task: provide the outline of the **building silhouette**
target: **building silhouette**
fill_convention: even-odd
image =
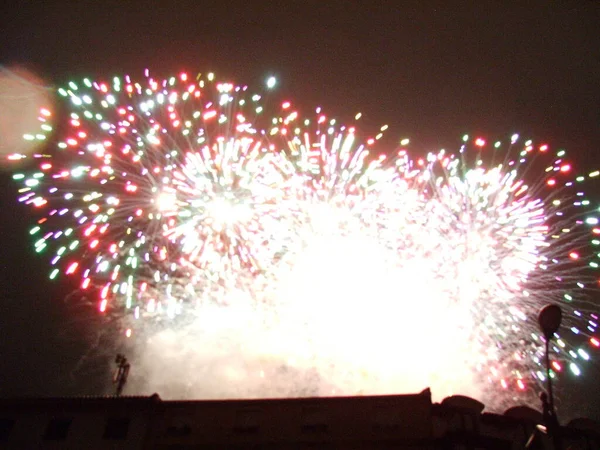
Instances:
[[[205,401],[164,401],[156,394],[150,397],[116,397],[13,399],[0,399],[0,449],[167,449],[171,450],[206,449],[513,449],[523,448],[542,420],[541,413],[526,407],[512,408],[501,415],[482,412],[485,406],[472,398],[460,396],[447,397],[440,403],[432,403],[430,392],[426,390],[420,394],[353,397]],[[598,424],[586,419],[578,419],[561,429],[565,449],[600,449],[600,436]],[[550,442],[542,436],[533,448],[552,448]]]

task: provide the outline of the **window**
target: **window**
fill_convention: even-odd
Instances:
[[[313,442],[309,443],[300,443],[295,447],[299,450],[324,450],[333,449],[334,447],[335,446],[330,443],[326,442]],[[378,448],[376,447],[370,447],[373,448]]]
[[[9,436],[15,423],[15,419],[4,418],[0,418],[0,442],[4,442],[8,441]]]
[[[302,432],[307,433],[322,433],[328,431],[328,427],[327,420],[325,412],[322,408],[316,407],[307,407],[302,410]]]
[[[184,424],[182,425],[172,425],[167,428],[166,433],[167,436],[178,437],[182,437],[187,436],[191,434],[191,428],[188,424]]]
[[[377,431],[399,431],[401,422],[400,416],[400,412],[396,406],[387,405],[376,407],[373,412],[373,429]]]
[[[236,412],[234,430],[239,433],[255,433],[259,431],[260,425],[260,421],[262,414],[260,410],[249,409],[247,410],[240,410]]]
[[[190,425],[191,419],[188,415],[181,413],[170,417],[167,421],[167,426],[165,431],[165,435],[171,437],[184,437],[188,436],[192,433],[192,429]]]
[[[126,439],[127,436],[130,419],[126,418],[109,418],[106,423],[106,424],[103,436],[104,439],[108,439],[121,440]]]
[[[62,440],[66,439],[68,432],[72,422],[72,419],[58,418],[52,418],[47,427],[44,435],[44,439],[49,440]]]

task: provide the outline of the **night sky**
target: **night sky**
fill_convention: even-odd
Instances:
[[[159,76],[185,70],[191,73],[211,71],[239,82],[258,85],[270,74],[278,76],[280,90],[308,109],[320,105],[342,119],[363,111],[366,126],[389,124],[393,137],[409,136],[418,149],[455,148],[464,132],[502,138],[515,132],[565,148],[581,165],[600,166],[597,150],[600,137],[600,4],[591,1],[525,2],[521,6],[483,1],[457,6],[453,2],[333,1],[188,1],[131,1],[5,2],[0,19],[0,65],[21,64],[55,86],[72,78],[105,77],[123,73],[140,74],[146,66]],[[15,199],[16,187],[7,173],[0,173],[0,395],[71,395],[105,393],[109,367],[95,348],[94,313],[63,299],[69,288],[47,280],[47,262],[35,256],[27,233],[32,217]],[[597,363],[586,366],[586,377],[561,386],[567,416],[587,415],[600,419],[600,395],[596,386],[600,370]]]

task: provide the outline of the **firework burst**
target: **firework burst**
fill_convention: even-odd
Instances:
[[[111,298],[123,299],[126,309],[150,311],[166,308],[172,315],[179,311],[183,301],[211,291],[210,284],[226,284],[239,276],[242,269],[255,274],[272,258],[280,241],[271,237],[285,227],[281,200],[285,189],[285,166],[268,147],[267,130],[254,128],[244,114],[259,115],[262,109],[259,95],[246,95],[246,88],[226,83],[211,83],[212,75],[206,80],[190,80],[184,75],[158,82],[148,76],[142,85],[128,79],[115,78],[111,84],[84,80],[81,86],[73,82],[58,92],[71,103],[64,138],[57,143],[58,151],[54,156],[34,155],[42,160],[38,171],[26,180],[19,199],[48,213],[31,232],[40,239],[36,242],[36,251],[53,250],[51,279],[63,272],[69,275],[79,272],[82,277],[82,289],[97,288],[100,294],[100,310],[105,311]],[[41,111],[42,132],[52,132],[51,112],[45,109]]]
[[[233,317],[261,313],[261,326],[254,335],[276,336],[277,348],[269,352],[289,365],[318,368],[323,376],[334,378],[325,368],[361,375],[359,385],[394,391],[414,390],[430,384],[444,395],[491,383],[507,391],[533,392],[531,386],[545,378],[541,369],[542,341],[534,321],[538,311],[545,303],[556,302],[565,307],[567,319],[553,349],[553,374],[568,368],[578,376],[582,361],[590,358],[589,348],[598,347],[596,313],[582,309],[595,290],[600,227],[580,184],[599,172],[575,177],[563,150],[552,152],[547,145],[519,139],[517,135],[493,145],[467,136],[456,154],[440,151],[421,158],[410,156],[403,141],[400,149],[374,156],[369,149],[388,127],[384,125],[373,139],[362,139],[356,126],[342,126],[317,109],[315,118],[305,119],[286,101],[274,111],[262,105],[260,94],[250,94],[245,86],[216,82],[212,74],[192,80],[186,74],[160,81],[147,75],[140,84],[126,76],[107,83],[84,80],[82,84],[71,83],[58,91],[69,103],[67,122],[61,123],[52,155],[34,154],[41,164],[33,173],[14,175],[23,183],[19,200],[43,212],[32,232],[37,252],[51,250],[52,279],[60,273],[82,276],[81,288],[98,290],[99,311],[130,311],[142,324],[155,314],[213,317],[215,305],[221,305],[217,316],[227,325],[201,325],[231,338]],[[40,115],[42,139],[52,132],[53,115],[43,108]]]

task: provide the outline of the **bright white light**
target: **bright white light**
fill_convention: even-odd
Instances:
[[[276,78],[273,76],[269,77],[267,80],[266,86],[267,84],[267,88],[271,89],[274,88],[277,82]]]
[[[172,211],[176,210],[176,203],[177,199],[174,193],[163,192],[158,195],[156,203],[157,205],[157,209],[162,212]]]

